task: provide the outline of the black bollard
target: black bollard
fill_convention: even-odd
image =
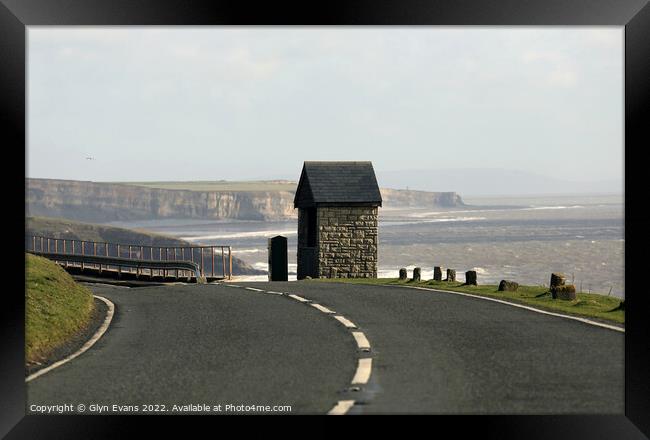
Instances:
[[[472,270],[473,271],[468,271],[465,273],[465,277],[466,281],[465,280],[465,285],[477,285],[477,272]]]

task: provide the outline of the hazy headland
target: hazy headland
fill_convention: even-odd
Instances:
[[[438,192],[383,188],[383,206],[380,210],[379,249],[379,276],[394,277],[399,267],[422,267],[425,278],[436,265],[457,269],[462,280],[462,271],[475,269],[481,281],[494,283],[505,277],[533,285],[544,284],[552,271],[564,272],[582,291],[624,296],[624,204],[622,195],[608,194],[489,196],[464,196],[452,191]],[[253,279],[265,279],[267,238],[276,235],[288,236],[290,273],[295,273],[295,260],[297,227],[293,199],[296,183],[289,180],[250,181],[150,182],[98,182],[40,179],[26,179],[26,211],[29,215],[64,218],[122,228],[118,234],[108,234],[108,228],[100,236],[120,241],[130,236],[126,229],[137,229],[137,243],[155,240],[143,234],[154,233],[168,241],[181,240],[185,243],[212,245],[231,245],[236,259],[236,273],[247,274]],[[38,230],[54,234],[64,223],[40,220]],[[98,226],[84,228],[85,239],[95,239]]]

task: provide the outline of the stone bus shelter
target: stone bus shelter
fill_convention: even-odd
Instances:
[[[297,279],[303,279],[308,276],[312,278],[377,278],[378,222],[378,208],[383,204],[373,167],[371,162],[317,162],[305,161],[303,167],[294,200],[294,207],[298,209]]]

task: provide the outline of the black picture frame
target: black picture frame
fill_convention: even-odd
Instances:
[[[382,0],[310,2],[260,2],[152,0],[0,0],[0,105],[5,169],[16,174],[16,181],[25,164],[26,142],[26,26],[35,25],[400,25],[537,25],[541,26],[594,25],[625,26],[625,211],[626,301],[627,315],[625,345],[625,416],[468,416],[470,423],[455,416],[436,417],[435,421],[424,423],[439,433],[450,427],[456,435],[471,430],[489,438],[564,439],[645,438],[650,435],[650,331],[644,315],[649,312],[647,294],[638,277],[644,274],[643,262],[633,254],[646,248],[643,228],[648,225],[642,193],[644,186],[644,167],[641,154],[650,145],[648,103],[650,91],[650,6],[646,0],[412,0],[390,1]],[[1,325],[2,362],[0,366],[0,434],[12,438],[90,438],[116,435],[127,416],[25,416],[24,348],[24,297],[19,294],[24,285],[18,274],[24,273],[24,265],[16,256],[24,245],[22,235],[17,230],[24,227],[24,215],[19,214],[4,218],[10,231],[5,232],[3,258],[5,287],[0,308],[2,315]],[[15,213],[24,213],[24,201],[12,185],[5,190],[11,197],[5,209]],[[167,427],[169,418],[137,418],[137,422]]]

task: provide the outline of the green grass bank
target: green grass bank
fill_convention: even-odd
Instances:
[[[90,290],[74,281],[71,276],[55,263],[47,259],[26,253],[26,309],[25,324],[26,364],[32,364],[44,361],[52,351],[63,344],[76,333],[84,329],[89,324],[94,308],[94,299]]]
[[[618,324],[625,324],[625,311],[619,307],[621,302],[619,298],[593,293],[577,293],[576,300],[568,301],[557,299],[552,299],[548,288],[540,286],[520,286],[516,292],[498,292],[498,285],[489,285],[467,286],[459,282],[453,282],[426,280],[420,282],[402,281],[396,278],[359,279],[348,279],[339,278],[335,279],[325,279],[311,280],[318,282],[339,282],[378,285],[397,285],[412,286],[461,292],[519,303],[550,311],[588,318],[594,318]]]

